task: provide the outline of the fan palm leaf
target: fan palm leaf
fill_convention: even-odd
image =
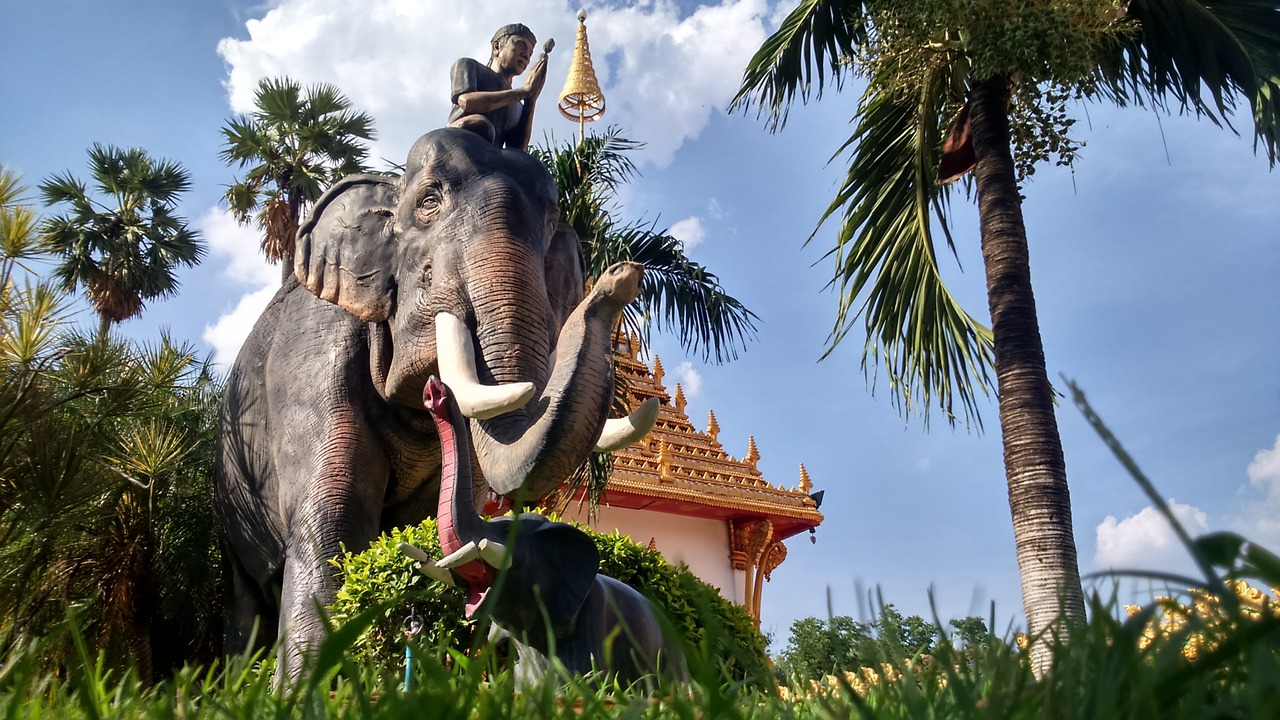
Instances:
[[[171,296],[178,289],[177,268],[195,266],[206,252],[198,234],[173,212],[177,201],[191,186],[190,176],[180,164],[148,155],[144,150],[95,144],[89,151],[89,167],[97,197],[85,184],[68,173],[52,175],[39,186],[45,202],[52,206],[64,206],[63,211],[46,219],[41,227],[42,249],[60,258],[53,274],[67,291],[83,286],[92,305],[101,318],[100,335],[111,325],[138,314],[148,300]]]
[[[268,78],[261,80],[255,92],[255,110],[247,115],[229,119],[222,129],[224,144],[219,156],[225,163],[245,171],[242,178],[228,187],[223,197],[234,217],[241,223],[254,222],[264,233],[262,248],[269,261],[283,260],[282,277],[290,275],[294,240],[305,206],[318,198],[331,183],[346,175],[367,170],[363,164],[369,150],[365,142],[374,138],[373,122],[369,115],[352,111],[350,102],[334,85],[318,84],[304,88],[291,78]]]

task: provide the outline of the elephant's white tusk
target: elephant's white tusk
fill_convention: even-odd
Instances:
[[[436,562],[435,566],[439,568],[450,569],[463,565],[476,559],[481,554],[475,542],[468,542],[456,551]]]
[[[457,587],[452,575],[448,570],[437,566],[435,563],[427,562],[415,562],[414,568],[425,576],[443,583],[451,587]]]
[[[471,333],[460,319],[449,313],[440,313],[435,316],[435,325],[440,379],[451,389],[463,415],[475,419],[489,419],[523,406],[532,399],[535,389],[531,382],[523,382],[494,385],[483,385],[478,380]]]
[[[401,541],[398,545],[398,549],[404,554],[415,560],[425,563],[435,562],[423,551],[415,546]]]
[[[404,554],[415,560],[414,567],[417,571],[433,579],[451,586],[456,585],[451,573],[446,569],[437,566],[433,560],[427,554],[417,547],[407,543],[402,542],[398,544],[398,549]]]
[[[482,539],[477,546],[481,558],[485,563],[494,568],[500,570],[505,569],[510,566],[511,560],[511,555],[505,545],[486,539]]]
[[[610,452],[621,449],[637,441],[647,434],[656,421],[659,410],[659,398],[649,398],[627,418],[607,419],[594,448],[596,452]]]

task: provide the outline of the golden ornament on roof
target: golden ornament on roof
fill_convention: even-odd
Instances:
[[[584,9],[578,13],[579,25],[568,77],[559,97],[558,107],[562,115],[568,119],[577,121],[580,126],[580,141],[585,135],[585,123],[599,118],[605,111],[605,99],[599,85],[592,64],[585,25],[586,13]]]

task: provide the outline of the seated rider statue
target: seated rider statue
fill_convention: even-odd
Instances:
[[[527,26],[518,23],[504,26],[495,33],[491,41],[491,56],[487,66],[472,58],[461,58],[451,68],[451,99],[454,106],[449,118],[449,126],[469,129],[487,138],[497,146],[526,151],[531,135],[534,106],[545,82],[547,55],[542,53],[521,88],[512,88],[512,80],[528,67],[536,46],[536,38]]]

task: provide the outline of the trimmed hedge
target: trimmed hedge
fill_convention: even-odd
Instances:
[[[423,631],[416,641],[420,647],[464,650],[472,645],[477,625],[465,619],[463,594],[412,570],[413,561],[397,550],[399,542],[411,543],[435,558],[441,555],[434,519],[429,519],[417,526],[397,529],[375,541],[368,550],[358,553],[347,551],[333,561],[345,577],[331,610],[333,619],[339,624],[380,603],[388,608],[356,643],[356,651],[391,669],[402,665],[404,652],[403,622],[412,612],[423,619]],[[578,524],[596,543],[601,555],[601,572],[634,587],[652,601],[692,651],[720,663],[731,679],[769,677],[765,640],[746,611],[740,606],[723,598],[716,589],[693,575],[686,567],[674,567],[656,551],[640,545],[620,533],[601,534]]]

